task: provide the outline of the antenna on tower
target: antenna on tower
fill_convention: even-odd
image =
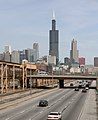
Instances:
[[[55,18],[55,13],[53,9],[53,21]]]

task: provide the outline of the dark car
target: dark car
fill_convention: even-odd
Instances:
[[[73,86],[73,83],[70,83],[70,86]]]
[[[48,101],[46,100],[40,100],[39,102],[39,106],[43,107],[48,106]]]
[[[82,88],[82,92],[86,93],[87,91],[85,88],[83,90]]]
[[[76,89],[75,87],[75,91],[79,91],[79,90],[78,86]]]
[[[80,83],[78,87],[81,88],[82,88],[82,83]]]

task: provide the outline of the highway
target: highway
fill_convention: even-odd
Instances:
[[[30,99],[27,101],[25,101],[20,104],[12,106],[2,110],[0,110],[0,120],[47,120],[47,115],[52,111],[57,111],[61,112],[62,116],[62,120],[78,120],[78,118],[80,114],[86,99],[86,97],[88,93],[82,93],[80,89],[80,91],[74,91],[74,89],[63,89],[55,88],[57,89],[53,89],[52,92],[50,92],[46,94],[40,95],[32,99]],[[39,107],[38,104],[40,99],[44,99],[48,100],[49,104],[47,107]]]

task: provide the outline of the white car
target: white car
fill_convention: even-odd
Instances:
[[[87,88],[86,86],[86,90],[89,90],[88,86]]]
[[[50,114],[48,116],[47,120],[61,120],[62,118],[61,113],[59,112],[50,112]]]

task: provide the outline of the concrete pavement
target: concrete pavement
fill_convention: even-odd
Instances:
[[[13,95],[4,96],[1,98],[0,99],[0,110],[3,109],[8,108],[6,107],[12,106],[16,104],[20,103],[24,101],[28,101],[27,100],[32,98],[32,96],[36,95],[37,97],[37,93],[38,94],[42,91],[44,90],[42,89],[33,89],[35,90],[27,91],[26,92],[19,94],[21,93],[11,94]]]
[[[84,105],[82,111],[81,109],[80,117],[79,115],[78,120],[97,120],[97,111],[96,107],[97,109],[96,102],[96,93],[95,89],[90,89],[88,92],[87,98]]]

